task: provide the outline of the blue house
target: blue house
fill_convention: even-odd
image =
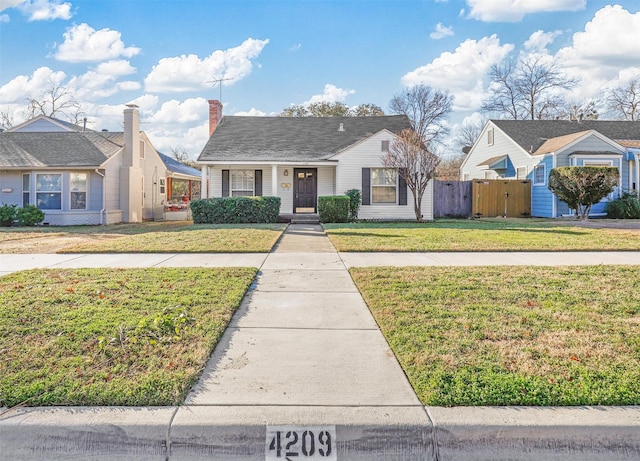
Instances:
[[[562,120],[489,120],[470,150],[460,168],[461,180],[482,179],[528,179],[532,181],[531,216],[552,218],[571,215],[571,210],[548,189],[548,178],[550,170],[557,167],[596,165],[617,167],[620,172],[620,181],[615,191],[600,203],[592,207],[591,215],[603,214],[606,202],[618,196],[623,190],[639,195],[640,159],[640,121],[611,121],[589,120],[576,121]]]

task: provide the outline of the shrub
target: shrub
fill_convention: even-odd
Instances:
[[[619,180],[619,170],[615,167],[589,166],[580,167],[561,167],[550,170],[548,188],[552,191],[572,209],[576,211],[576,216],[583,219],[587,218],[592,205],[599,202],[613,191]]]
[[[358,220],[357,219],[361,202],[361,191],[357,189],[351,189],[347,191],[346,190],[345,195],[349,197],[350,201],[349,206],[349,220],[352,221]]]
[[[640,219],[640,200],[634,193],[625,192],[621,197],[615,200],[608,202],[605,209],[608,218],[617,219]]]
[[[18,221],[19,226],[34,226],[42,222],[45,218],[45,213],[34,205],[27,205],[22,208],[18,208],[16,212],[16,217]]]
[[[348,222],[350,206],[350,197],[346,196],[324,196],[318,198],[318,211],[321,222],[332,223],[339,223]]]
[[[280,198],[271,196],[265,197],[226,197],[195,200],[190,202],[194,223],[198,224],[209,223],[228,223],[232,224],[243,223],[275,223],[278,221],[280,206]]]
[[[0,208],[0,227],[12,227],[13,223],[16,218],[16,205],[3,204]]]

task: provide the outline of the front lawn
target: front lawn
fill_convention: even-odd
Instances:
[[[574,405],[640,405],[640,266],[584,266],[559,268],[493,267],[354,268],[350,270],[353,278],[421,401],[427,406],[508,405],[569,406]]]
[[[431,223],[368,223],[346,224],[323,224],[325,231],[338,251],[343,252],[463,252],[468,251],[479,252],[502,251],[609,251],[640,250],[640,229],[625,229],[584,227],[571,221],[554,222],[533,220],[441,220]]]
[[[35,270],[18,272],[0,278],[0,406],[29,405],[179,405],[198,378],[208,359],[256,274],[254,268],[210,269],[127,269]]]
[[[228,253],[242,252],[246,253],[269,252],[287,226],[283,224],[218,225],[178,223],[171,222],[159,223],[149,223],[125,224],[101,226],[44,227],[38,228],[0,228],[0,252],[18,253],[22,252],[95,253]]]

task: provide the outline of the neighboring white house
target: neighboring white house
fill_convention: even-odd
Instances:
[[[164,163],[144,132],[139,131],[139,113],[136,105],[128,105],[124,112],[124,132],[94,131],[45,116],[39,116],[0,134],[0,204],[35,205],[45,212],[45,223],[52,225],[89,225],[125,222],[140,222],[145,219],[163,219],[167,193],[167,180],[173,173]],[[200,182],[200,172],[195,169],[178,173],[181,178]]]
[[[538,217],[560,217],[571,213],[566,203],[558,199],[548,188],[548,178],[550,170],[557,167],[590,165],[615,166],[620,170],[620,180],[617,190],[602,202],[592,207],[591,214],[602,214],[607,200],[614,198],[622,191],[628,191],[639,195],[640,121],[611,121],[589,120],[576,121],[562,120],[489,120],[460,167],[461,179],[527,179],[532,181],[531,214]]]
[[[359,214],[360,219],[403,220],[415,219],[411,192],[396,170],[383,167],[382,158],[398,133],[412,126],[406,116],[338,117],[264,117],[222,116],[222,105],[213,99],[210,103],[210,138],[197,160],[202,167],[202,197],[244,196],[277,196],[281,198],[280,215],[291,215],[317,212],[317,200],[319,196],[342,195],[350,189],[360,189],[363,199]],[[433,220],[433,183],[431,182],[422,201],[423,220]]]

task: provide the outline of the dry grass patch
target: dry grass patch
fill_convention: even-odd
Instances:
[[[92,270],[35,270],[16,273],[0,278],[0,407],[24,403],[30,405],[179,405],[198,377],[255,275],[255,268],[214,269],[164,269]]]
[[[617,266],[537,268],[520,267],[466,268],[360,268],[350,270],[353,277],[421,400],[428,405],[623,405],[640,404],[640,279],[637,275],[640,267]]]

